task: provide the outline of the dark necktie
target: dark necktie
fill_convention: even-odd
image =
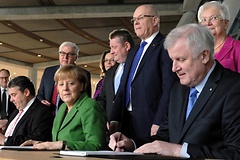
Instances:
[[[55,83],[52,96],[52,104],[56,106],[57,102],[58,93],[57,89],[57,85]]]
[[[190,95],[189,93],[188,103],[186,115],[186,119],[187,119],[195,103],[197,99],[197,95],[198,91],[194,88],[196,87],[194,87],[190,89]]]
[[[7,101],[6,94],[6,89],[3,89],[2,97],[1,106],[1,119],[5,119],[7,115],[6,112],[6,99]]]
[[[56,115],[58,111],[58,101],[57,103],[58,97],[57,84],[55,84],[54,87],[52,97],[52,103],[54,106],[54,110],[53,114]]]
[[[128,78],[126,89],[126,102],[125,100],[126,104],[125,102],[126,107],[128,107],[130,100],[131,85],[134,75],[136,71],[137,67],[138,64],[144,49],[144,48],[147,43],[148,42],[143,41],[140,46],[136,54],[132,63],[132,64]]]

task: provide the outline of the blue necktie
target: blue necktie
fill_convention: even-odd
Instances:
[[[195,103],[197,99],[197,95],[198,91],[194,88],[196,87],[194,87],[190,89],[190,95],[189,93],[188,103],[186,115],[186,119],[187,119]]]
[[[132,63],[132,64],[128,78],[126,90],[126,107],[128,107],[130,101],[131,83],[132,81],[137,68],[137,66],[141,57],[142,54],[145,46],[148,43],[144,41],[143,41],[140,46],[136,54]]]
[[[120,84],[122,75],[124,68],[124,63],[120,63],[122,64],[119,64],[117,71],[115,75],[114,88],[115,94],[116,94]]]

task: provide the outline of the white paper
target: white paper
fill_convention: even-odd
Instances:
[[[105,155],[143,155],[139,153],[127,152],[123,152],[107,151],[60,151],[61,156],[62,155],[77,156],[90,156]]]
[[[0,146],[0,150],[4,149],[15,150],[32,150],[33,148],[33,146]]]

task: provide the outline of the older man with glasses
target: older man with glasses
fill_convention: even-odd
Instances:
[[[67,64],[75,64],[76,61],[78,57],[79,49],[75,43],[71,42],[63,42],[59,47],[59,65],[49,67],[45,69],[43,74],[38,92],[37,98],[44,104],[50,107],[52,107],[54,115],[55,114],[57,114],[58,109],[62,103],[63,103],[58,94],[55,85],[54,79],[54,75],[58,68]],[[84,70],[88,78],[87,89],[88,96],[91,97],[91,85],[90,78],[91,80],[90,72],[86,70]]]
[[[157,10],[151,5],[141,5],[135,10],[132,21],[135,33],[141,40],[141,44],[134,47],[129,51],[125,64],[120,86],[114,100],[112,115],[111,114],[110,132],[113,133],[118,127],[120,131],[132,138],[136,138],[148,136],[156,134],[159,127],[163,121],[168,109],[168,105],[170,90],[176,79],[176,75],[171,70],[171,66],[172,64],[167,51],[163,47],[164,38],[159,31],[159,18]]]

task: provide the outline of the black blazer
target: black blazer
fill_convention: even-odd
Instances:
[[[188,143],[187,153],[192,157],[197,158],[207,158],[230,159],[240,159],[240,146],[239,148],[240,140],[240,107],[239,103],[240,95],[240,74],[224,68],[217,61],[217,64],[206,83],[195,104],[186,122],[185,117],[188,102],[189,88],[178,83],[175,84],[171,92],[168,119],[158,130],[158,135],[153,138],[179,144]]]
[[[8,137],[7,142],[6,140],[5,145],[15,145],[17,146],[30,139],[34,140],[45,141],[51,141],[52,138],[51,133],[53,121],[53,117],[51,109],[43,104],[37,99],[35,99],[35,100],[32,105],[31,105],[27,111],[20,120],[15,128],[13,133],[12,136]],[[17,108],[12,114],[9,119],[6,129],[10,123],[18,113],[18,112]]]
[[[113,102],[115,95],[114,85],[114,81],[115,73],[119,65],[118,63],[117,63],[106,72],[105,75],[103,84],[102,89],[100,93],[100,94],[96,100],[100,103],[100,104],[106,111],[108,121],[110,121],[110,118],[112,110]]]
[[[7,119],[9,119],[9,118],[13,112],[15,109],[16,111],[16,107],[10,100],[11,97],[9,95],[8,100],[8,108],[7,115]]]
[[[60,66],[61,65],[57,65],[55,66],[49,67],[45,69],[42,77],[40,85],[38,91],[37,97],[40,101],[42,100],[46,100],[50,102],[51,103],[52,96],[53,90],[55,83],[54,79],[54,75],[57,70]],[[90,72],[84,69],[85,72],[88,78],[87,87],[86,91],[89,96],[91,97],[91,83],[90,81],[91,77]],[[63,103],[61,99],[58,107]]]
[[[7,109],[7,114],[6,117],[1,117],[1,119],[9,119],[10,115],[13,113],[14,110],[16,109],[16,106],[10,101],[10,98],[11,98],[10,95],[8,96],[8,109]],[[0,107],[3,107],[1,106],[1,103],[0,103]],[[0,102],[2,102],[0,101]],[[1,114],[1,113],[0,114]]]
[[[172,84],[177,80],[176,74],[171,71],[172,63],[167,51],[163,47],[164,38],[159,32],[146,51],[141,61],[137,71],[135,77],[132,82],[131,97],[132,95],[132,116],[134,120],[134,129],[137,137],[142,137],[149,136],[152,124],[160,125],[164,121],[164,117],[167,112],[168,108],[169,99],[170,91]],[[114,101],[113,110],[111,117],[111,120],[120,122],[121,118],[122,108],[126,109],[125,104],[125,92],[127,80],[132,63],[135,55],[139,47],[139,45],[131,49],[126,60],[123,74],[121,83]]]

